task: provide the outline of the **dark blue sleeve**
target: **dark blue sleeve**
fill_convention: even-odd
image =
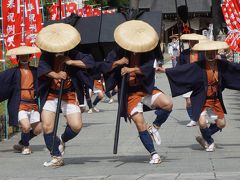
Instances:
[[[190,91],[195,90],[199,87],[204,86],[204,81],[201,67],[196,63],[191,63],[193,64],[188,64],[180,66],[174,68],[170,68],[166,69],[166,74],[169,81],[171,92],[173,97],[181,95]]]
[[[1,72],[0,73],[0,81],[2,85],[0,89],[0,101],[2,101],[6,100],[10,98],[15,87],[15,83],[17,82],[14,81],[14,77],[16,70],[16,68],[12,68],[5,71]]]
[[[240,90],[240,64],[233,63],[229,62],[226,60],[220,60],[220,64],[222,80],[222,84],[223,88],[227,88],[236,90]]]
[[[38,78],[42,76],[47,74],[52,71],[51,62],[51,61],[53,57],[53,55],[45,53],[42,53],[41,57],[40,55],[39,64],[37,70]]]
[[[178,61],[177,66],[180,65],[189,64],[190,62],[190,49],[186,49],[181,52],[179,63]]]
[[[148,77],[153,73],[151,72],[155,72],[155,70],[153,66],[154,64],[155,57],[153,53],[146,53],[148,54],[143,54],[143,57],[141,59],[142,63],[141,63],[140,67],[139,67],[144,76],[144,77]]]
[[[69,54],[69,57],[73,60],[80,60],[86,65],[87,69],[91,69],[95,67],[95,62],[93,56],[90,54],[85,54],[81,52],[76,50],[72,50]]]

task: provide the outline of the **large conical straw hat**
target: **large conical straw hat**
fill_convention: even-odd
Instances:
[[[16,48],[14,48],[12,49],[7,51],[6,56],[22,55],[32,54],[36,53],[40,53],[41,51],[39,48],[30,46],[20,46]]]
[[[196,40],[197,41],[207,39],[207,37],[206,36],[193,33],[189,34],[185,34],[181,35],[180,39],[183,40]]]
[[[204,41],[206,42],[201,42],[195,45],[194,46],[192,49],[192,50],[199,51],[209,51],[223,49],[228,49],[229,47],[227,43],[222,41]]]
[[[38,47],[45,51],[50,52],[56,53],[63,52],[70,50],[77,46],[80,42],[81,38],[79,33],[75,28],[70,25],[62,23],[57,23],[55,24],[49,25],[43,28],[38,34],[36,39],[36,43]]]
[[[117,44],[124,49],[129,51],[138,53],[139,52],[147,52],[152,50],[157,46],[159,39],[157,33],[152,26],[151,27],[148,23],[138,20],[130,20],[132,21],[128,21],[121,24],[115,29],[114,34],[114,38]]]

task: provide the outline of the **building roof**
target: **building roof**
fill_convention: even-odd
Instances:
[[[175,0],[140,0],[139,3],[139,8],[146,8],[151,10],[152,11],[160,11],[163,13],[176,13],[176,11]],[[189,12],[210,12],[211,10],[211,0],[186,0],[187,1],[188,9]],[[177,6],[185,5],[185,0],[181,0],[177,0]]]

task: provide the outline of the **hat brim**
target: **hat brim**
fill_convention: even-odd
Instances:
[[[157,46],[159,39],[157,33],[152,26],[151,27],[148,23],[138,20],[130,20],[132,21],[128,21],[121,24],[115,29],[114,34],[114,38],[117,44],[124,49],[129,51],[138,53],[151,51],[152,50]]]
[[[22,46],[12,49],[8,50],[6,54],[6,56],[12,56],[21,55],[25,55],[39,53],[42,51],[37,47],[27,46]]]
[[[229,47],[227,43],[226,42],[218,41],[204,41],[206,42],[201,42],[195,45],[194,46],[192,49],[192,50],[197,51],[211,51],[223,49],[228,49]]]
[[[38,34],[36,39],[36,43],[38,47],[45,51],[50,52],[56,53],[63,52],[70,50],[77,46],[80,43],[81,39],[80,34],[75,28],[68,24],[61,23],[57,23],[55,24],[49,25],[43,28]]]
[[[193,33],[191,34],[184,34],[179,38],[182,40],[188,40],[197,41],[207,39],[207,37],[206,36]]]

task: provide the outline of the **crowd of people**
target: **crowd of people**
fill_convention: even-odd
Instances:
[[[60,23],[47,26],[40,31],[37,37],[37,47],[22,46],[8,51],[7,56],[16,55],[19,62],[18,66],[0,73],[0,79],[5,85],[0,91],[0,101],[8,100],[9,123],[13,125],[19,125],[21,129],[21,138],[18,144],[14,145],[14,149],[25,155],[31,154],[30,140],[42,132],[46,146],[50,153],[51,160],[42,164],[47,167],[59,167],[64,165],[63,157],[66,143],[78,135],[82,128],[82,114],[85,110],[88,113],[99,112],[97,105],[104,97],[104,93],[109,99],[109,103],[113,103],[113,97],[117,92],[119,97],[122,89],[123,99],[121,117],[128,118],[135,123],[140,140],[150,155],[150,164],[158,164],[162,161],[153,144],[161,145],[161,139],[159,131],[168,118],[173,109],[173,100],[155,85],[155,73],[166,73],[171,89],[172,97],[183,95],[186,100],[186,110],[190,119],[188,127],[199,125],[201,135],[196,137],[196,141],[208,152],[212,152],[216,149],[212,135],[222,130],[225,126],[224,114],[226,113],[222,97],[222,91],[226,88],[240,90],[240,65],[228,62],[217,51],[229,48],[225,42],[215,41],[210,41],[204,36],[196,34],[183,34],[180,39],[188,42],[189,48],[179,53],[177,36],[172,36],[172,44],[168,47],[174,67],[165,69],[162,65],[154,67],[155,55],[155,49],[160,40],[153,27],[143,21],[135,20],[130,20],[119,25],[114,32],[114,38],[117,44],[102,62],[96,62],[91,54],[86,54],[76,47],[81,42],[81,37],[78,31],[70,25]],[[54,135],[55,131],[55,119],[58,114],[59,107],[66,120],[66,126],[64,131],[59,137]],[[37,69],[29,65],[31,54],[42,52]],[[153,111],[155,116],[151,124],[147,124],[143,115],[144,111]],[[210,117],[214,120],[209,125],[206,117]],[[126,82],[122,81],[123,77],[127,77]]]

